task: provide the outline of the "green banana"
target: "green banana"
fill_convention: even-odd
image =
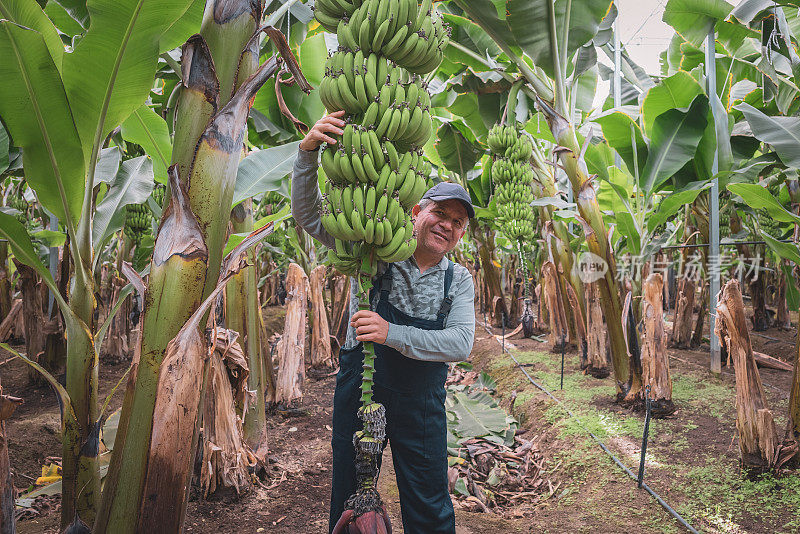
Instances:
[[[394,192],[396,187],[397,173],[392,170],[389,174],[386,184],[385,193],[387,197],[391,196]],[[389,166],[385,167],[389,169]]]
[[[373,101],[369,106],[365,112],[361,124],[362,128],[370,128],[374,126],[378,116],[379,106],[379,102]]]
[[[357,181],[354,170],[352,166],[350,156],[344,149],[342,146],[339,151],[340,156],[339,161],[339,167],[342,175],[347,179],[350,184],[356,183]]]
[[[363,155],[361,160],[364,171],[369,183],[377,183],[379,179],[379,175],[376,169],[374,164],[373,159],[369,152],[365,152]]]
[[[355,96],[356,96],[360,112],[364,111],[368,108],[369,104],[369,99],[366,92],[366,87],[364,81],[364,77],[362,74],[358,74],[355,77],[354,85],[355,83]]]
[[[353,193],[355,189],[351,186],[345,187],[342,191],[341,210],[346,213],[350,213],[354,208]]]
[[[397,248],[402,244],[405,233],[401,231],[396,231],[393,236],[389,243],[385,245],[375,249],[376,254],[380,257],[385,257],[396,252]]]
[[[361,111],[359,103],[355,96],[351,92],[346,75],[344,76],[340,76],[336,79],[337,83],[337,87],[339,91],[339,95],[341,96],[341,105],[346,112],[353,114],[355,114]]]
[[[357,239],[356,235],[347,217],[344,212],[339,212],[336,217],[337,222],[339,231],[342,239],[352,241]]]
[[[397,150],[391,141],[387,140],[382,144],[385,150],[388,158],[389,164],[393,169],[397,169],[399,166],[399,156]]]
[[[356,187],[353,191],[353,209],[358,213],[359,213],[362,219],[362,225],[365,214],[365,207],[364,190],[360,187]]]
[[[353,240],[357,240],[359,241],[364,240],[365,234],[365,230],[364,225],[361,214],[355,209],[351,212],[350,221],[352,228],[353,236]]]
[[[393,57],[403,44],[408,34],[408,26],[403,25],[397,32],[388,42],[383,45],[382,53],[388,57]],[[402,3],[405,0],[401,0]]]

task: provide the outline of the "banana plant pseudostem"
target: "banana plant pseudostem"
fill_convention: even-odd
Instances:
[[[456,4],[477,24],[481,26],[510,59],[516,64],[526,81],[547,121],[554,138],[559,146],[559,160],[570,182],[582,222],[588,249],[609,264],[605,276],[598,281],[603,311],[607,321],[617,394],[620,400],[634,400],[625,398],[636,380],[632,375],[622,323],[623,310],[616,273],[616,264],[608,239],[608,234],[577,136],[571,120],[567,100],[565,64],[569,51],[585,43],[574,43],[571,35],[580,25],[597,28],[597,23],[608,12],[612,2],[608,0],[590,0],[583,6],[574,6],[572,2],[555,2],[551,0],[538,0],[534,2],[508,1],[503,19],[499,18],[495,6],[487,0],[478,1],[456,0]],[[537,62],[534,68],[512,50],[512,46],[518,46]],[[570,11],[581,7],[582,20],[569,17]],[[552,84],[542,73],[543,68],[552,74]],[[531,24],[544,31],[531,31]]]
[[[156,242],[145,301],[139,360],[127,387],[118,435],[95,531],[112,533],[138,532],[157,524],[163,531],[178,532],[181,526],[194,443],[179,462],[168,453],[169,446],[176,447],[175,435],[194,442],[195,418],[180,423],[180,428],[171,428],[176,422],[161,419],[161,412],[154,413],[156,406],[165,401],[178,378],[176,370],[161,366],[167,346],[198,306],[216,287],[227,230],[237,169],[243,146],[248,112],[257,91],[280,67],[281,59],[275,56],[244,78],[258,59],[257,42],[264,28],[286,62],[286,66],[304,91],[310,90],[281,33],[269,27],[260,28],[262,5],[256,0],[220,0],[207,3],[201,32],[188,40],[183,50],[182,67],[184,84],[177,111],[173,157],[173,189],[180,183],[179,196],[186,195],[186,210],[166,208]],[[196,409],[201,394],[197,387],[181,402]],[[177,197],[173,190],[173,208]]]

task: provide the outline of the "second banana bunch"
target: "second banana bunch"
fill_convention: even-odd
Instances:
[[[351,275],[376,273],[378,261],[395,262],[409,258],[417,247],[410,210],[424,194],[432,167],[420,150],[432,133],[431,103],[427,85],[421,76],[435,69],[441,61],[449,38],[449,31],[429,0],[420,5],[414,0],[316,0],[315,16],[325,29],[338,35],[339,47],[328,57],[319,96],[329,111],[344,110],[346,126],[335,144],[322,149],[321,164],[327,178],[323,188],[322,223],[336,241],[334,250],[329,251],[329,261],[340,272]]]
[[[494,158],[484,167],[483,172],[489,172],[495,187],[494,196],[501,219],[501,230],[509,239],[529,242],[533,239],[535,214],[530,204],[534,199],[532,187],[533,172],[529,163],[532,153],[531,141],[523,133],[522,135],[512,126],[495,125],[490,131],[487,139]]]

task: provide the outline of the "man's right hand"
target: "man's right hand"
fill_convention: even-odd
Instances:
[[[323,117],[315,123],[300,143],[299,148],[306,151],[314,151],[324,142],[330,144],[336,144],[336,140],[326,134],[331,133],[340,135],[343,134],[343,129],[346,123],[341,118],[345,112],[343,111],[337,111]]]

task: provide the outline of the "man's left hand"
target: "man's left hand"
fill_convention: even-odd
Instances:
[[[389,323],[378,314],[374,312],[365,310],[361,310],[354,314],[351,320],[351,325],[356,329],[357,341],[368,342],[366,341],[382,344],[384,344],[388,335]]]

